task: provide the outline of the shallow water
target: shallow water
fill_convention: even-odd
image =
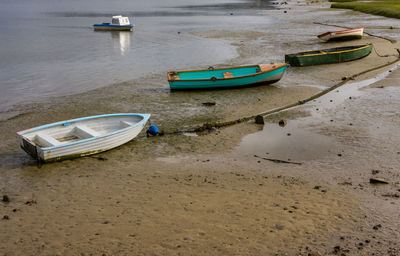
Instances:
[[[205,29],[222,29],[227,28],[246,29],[273,23],[272,17],[260,15],[258,11],[273,8],[269,1],[244,1],[230,0],[204,1],[186,0],[162,1],[158,0],[136,1],[61,1],[39,0],[34,2],[25,0],[15,1],[0,0],[0,57],[0,78],[0,112],[6,111],[16,104],[33,102],[53,96],[72,94],[82,92],[116,83],[137,79],[147,74],[165,72],[171,69],[180,69],[211,65],[236,56],[235,48],[225,41],[217,39],[203,39],[190,35],[189,32]],[[135,32],[95,32],[92,28],[93,23],[109,22],[112,15],[127,15],[136,26]]]
[[[311,132],[305,129],[300,128],[301,122],[290,120],[286,126],[282,127],[275,123],[266,123],[261,131],[245,136],[239,146],[234,151],[242,155],[254,155],[260,158],[264,158],[291,162],[296,163],[300,163],[303,161],[317,159],[329,153],[334,141],[332,138]]]
[[[362,89],[375,84],[386,82],[387,85],[395,85],[398,80],[388,80],[385,78],[397,76],[398,78],[400,63],[388,70],[382,73],[373,78],[346,84],[313,101],[307,103],[300,108],[305,107],[310,110],[310,117],[307,117],[295,120],[288,120],[286,124],[281,126],[276,123],[267,123],[263,126],[262,131],[244,136],[240,144],[233,152],[243,155],[255,155],[260,158],[265,158],[285,161],[297,163],[308,160],[318,159],[323,157],[328,154],[332,153],[336,142],[331,137],[314,132],[309,128],[303,126],[312,124],[314,122],[323,122],[327,123],[334,122],[328,113],[341,106],[346,102],[350,102],[366,93]],[[388,92],[387,99],[392,98]],[[366,115],[365,111],[360,111],[361,114]],[[386,90],[390,91],[390,87]]]

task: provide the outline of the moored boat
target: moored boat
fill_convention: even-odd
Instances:
[[[317,37],[324,41],[337,40],[345,40],[358,39],[362,38],[363,34],[364,27],[360,27],[362,28],[350,29],[338,31],[331,31],[318,35]]]
[[[130,23],[129,19],[130,18],[119,15],[112,17],[112,22],[110,23],[94,24],[93,26],[94,30],[99,30],[118,31],[132,31],[132,30],[135,25]]]
[[[368,44],[364,45],[350,46],[327,49],[311,51],[288,54],[285,55],[285,61],[294,66],[307,66],[323,64],[328,64],[345,62],[354,60],[359,59],[365,57],[370,54],[373,47],[373,44]]]
[[[174,71],[168,72],[168,81],[171,89],[175,90],[184,89],[212,89],[219,88],[240,87],[263,83],[270,84],[280,80],[288,66],[288,63],[277,63],[275,64],[264,64],[244,66],[221,68],[213,68],[196,70],[178,71]]]
[[[105,151],[121,145],[131,140],[137,136],[143,128],[151,114],[121,113],[109,114],[85,117],[44,125],[18,132],[17,133],[20,145],[24,150],[38,160],[46,162],[55,161],[89,155]]]

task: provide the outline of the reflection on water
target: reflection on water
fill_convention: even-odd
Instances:
[[[130,41],[132,33],[133,32],[125,31],[112,31],[111,33],[113,45],[114,49],[120,49],[121,56],[125,55],[125,53],[127,53],[130,47]]]
[[[109,1],[98,0],[94,6],[92,0],[75,1],[73,5],[68,1],[37,0],[33,2],[28,0],[3,1],[0,10],[0,78],[0,120],[2,115],[10,116],[5,112],[18,110],[20,104],[43,101],[51,97],[79,93],[121,82],[137,80],[150,73],[164,73],[171,69],[195,68],[219,64],[238,55],[234,47],[229,41],[209,38],[200,38],[189,34],[194,31],[214,29],[230,29],[245,30],[249,28],[262,27],[277,22],[271,17],[264,14],[260,15],[260,8],[255,6],[253,10],[236,7],[234,11],[216,7],[242,2],[267,4],[271,0],[205,0],[200,2],[196,0],[149,0],[145,1],[135,0],[130,1],[122,0]],[[109,19],[116,14],[127,16],[137,25],[135,33],[117,32],[93,33],[92,25]],[[163,81],[162,86],[168,87],[168,83]]]
[[[328,153],[332,147],[333,141],[331,138],[300,128],[296,121],[292,120],[284,127],[279,126],[278,124],[266,123],[262,131],[251,134],[244,137],[240,145],[235,151],[240,154],[251,155],[287,161],[300,161],[316,159],[321,157]]]

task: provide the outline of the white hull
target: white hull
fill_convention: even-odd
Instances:
[[[53,161],[93,154],[108,150],[119,146],[135,138],[142,130],[150,116],[147,114],[114,114],[110,115],[97,116],[60,122],[23,131],[18,133],[21,147],[31,155],[43,161]]]
[[[326,41],[333,40],[337,40],[349,38],[360,38],[363,36],[363,32],[364,28],[356,28],[358,29],[353,29],[338,31],[327,32],[317,36],[322,40]]]

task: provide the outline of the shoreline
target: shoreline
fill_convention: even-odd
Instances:
[[[0,202],[0,216],[9,216],[0,220],[0,226],[7,231],[0,234],[0,253],[7,255],[19,255],[27,252],[38,255],[115,254],[156,255],[320,255],[400,254],[399,190],[399,151],[400,135],[394,132],[400,124],[398,109],[400,71],[385,68],[357,77],[342,87],[298,107],[268,115],[264,126],[248,122],[200,133],[196,136],[171,135],[134,140],[116,149],[93,156],[43,165],[40,169],[19,147],[13,131],[44,121],[114,110],[122,112],[148,108],[145,101],[129,95],[141,85],[126,83],[81,94],[74,101],[70,96],[50,100],[52,109],[40,104],[32,106],[33,112],[0,123],[0,138],[5,142],[0,148],[0,195],[9,195],[10,203]],[[372,53],[367,58],[353,62],[302,68],[291,68],[280,83],[274,86],[225,91],[169,94],[159,88],[165,78],[160,74],[151,75],[149,81],[154,84],[152,90],[159,92],[153,96],[143,89],[145,95],[157,100],[150,109],[159,111],[154,117],[154,122],[171,131],[191,124],[233,119],[299,101],[340,82],[341,78],[386,63],[395,57],[382,58]],[[338,44],[323,44],[316,40],[302,40],[323,27],[317,27],[306,31],[306,35],[297,39],[298,34],[288,35],[289,44],[268,50],[271,34],[250,31],[244,35],[225,31],[222,35],[238,45],[241,58],[231,60],[228,64],[265,59],[273,51],[277,57],[284,52],[324,46],[334,47]],[[295,21],[303,21],[304,13],[309,13],[305,22],[311,24],[321,11],[302,6],[288,17],[289,21],[270,33],[292,27],[294,32],[302,26]],[[367,37],[357,43],[373,40],[382,54],[395,52],[395,46],[388,48],[389,43]],[[363,82],[386,72],[389,76],[360,89],[351,89],[355,82]],[[371,177],[384,178],[390,184],[376,185],[368,183]],[[298,165],[272,162],[266,158],[273,158],[302,163]],[[199,107],[203,101],[217,101],[216,107]],[[202,31],[201,36],[216,36],[215,31]],[[110,106],[93,103],[108,98]],[[282,119],[287,121],[286,127],[279,127],[277,122]],[[175,120],[168,120],[177,109]],[[278,17],[283,10],[273,11]],[[306,151],[310,147],[318,151]]]

